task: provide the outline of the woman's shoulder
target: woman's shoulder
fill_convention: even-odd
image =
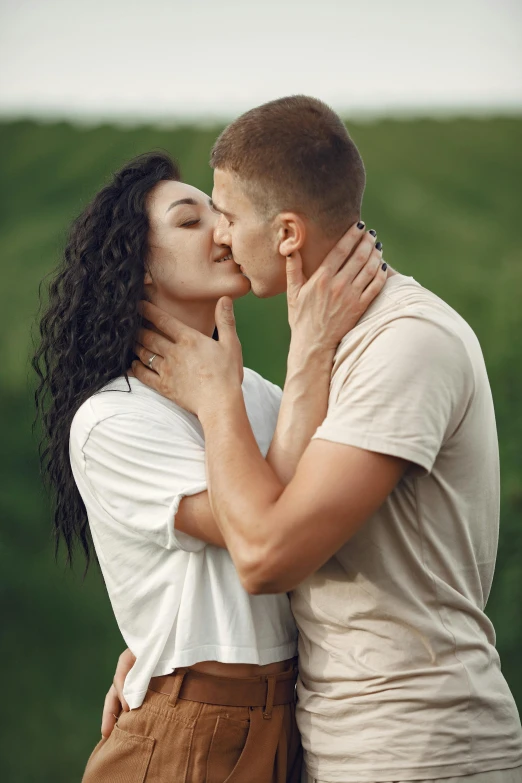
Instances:
[[[275,430],[283,391],[277,386],[252,370],[244,368],[243,392],[247,413],[253,430],[261,450],[265,455]]]
[[[88,397],[78,409],[71,424],[71,443],[77,442],[84,443],[93,428],[110,420],[112,426],[120,422],[122,427],[132,426],[146,429],[149,425],[181,426],[199,432],[200,426],[195,416],[148,387],[132,376],[127,377],[121,376],[110,381],[102,389]]]
[[[246,402],[251,398],[264,400],[273,405],[279,406],[282,395],[282,389],[278,386],[265,378],[255,371],[245,367],[244,370],[244,377],[242,387]]]

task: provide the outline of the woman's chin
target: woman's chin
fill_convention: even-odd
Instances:
[[[223,291],[221,296],[229,296],[234,299],[244,296],[250,292],[251,288],[250,280],[242,275],[235,275],[233,280],[230,280],[227,285],[223,285]]]

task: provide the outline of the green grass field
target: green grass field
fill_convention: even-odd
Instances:
[[[210,193],[211,173],[206,161],[218,128],[161,130],[145,127],[127,130],[106,126],[88,129],[62,124],[0,123],[1,239],[0,272],[0,395],[3,429],[0,499],[1,527],[0,548],[2,631],[0,639],[4,668],[2,725],[0,729],[0,778],[11,783],[69,783],[79,781],[88,753],[98,738],[102,704],[122,644],[101,579],[95,568],[83,583],[81,563],[73,575],[54,563],[48,504],[40,486],[35,441],[31,433],[33,379],[29,370],[30,332],[37,312],[39,282],[58,263],[68,223],[115,168],[135,154],[156,148],[166,149],[180,160],[186,180]],[[495,622],[503,669],[521,707],[522,677],[519,661],[522,642],[522,264],[518,232],[522,182],[522,119],[390,121],[348,125],[367,163],[368,183],[362,218],[377,230],[388,262],[443,297],[469,321],[482,343],[495,400],[501,452],[502,484],[501,538],[496,576],[487,611]],[[277,383],[283,382],[288,335],[284,297],[260,302],[249,296],[237,304],[236,313],[246,363]]]

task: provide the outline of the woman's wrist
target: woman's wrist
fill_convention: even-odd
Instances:
[[[239,382],[225,381],[219,385],[215,384],[208,387],[204,395],[201,397],[197,412],[197,415],[203,428],[210,427],[217,418],[226,418],[236,412],[239,406],[244,406],[244,399],[241,385]]]

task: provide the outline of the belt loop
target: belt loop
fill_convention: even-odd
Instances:
[[[263,714],[263,718],[269,720],[272,718],[272,714],[275,691],[276,683],[276,675],[269,675],[266,677],[267,685],[267,690],[266,703],[265,708]]]
[[[185,668],[175,669],[173,687],[168,699],[168,704],[173,707],[175,707],[177,703],[179,695],[187,669]]]

